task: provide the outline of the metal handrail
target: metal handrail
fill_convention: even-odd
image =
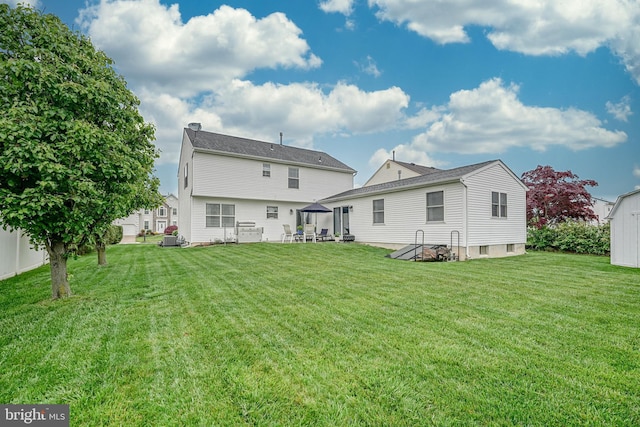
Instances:
[[[415,234],[414,243],[414,261],[417,261],[417,252],[418,242],[417,244],[418,238],[418,233],[421,233],[422,237],[421,250],[420,254],[420,258],[421,262],[423,260],[424,242],[424,230],[420,229],[418,229]]]
[[[453,237],[455,233],[457,236],[457,259],[453,259],[459,261],[460,257],[460,232],[457,230],[452,230],[450,236],[450,247],[452,252],[453,246]]]

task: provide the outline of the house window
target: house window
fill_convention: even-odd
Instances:
[[[376,199],[378,200],[373,200],[373,223],[376,224],[384,224],[384,199]]]
[[[186,163],[184,169],[184,188],[187,188],[188,184],[188,163]]]
[[[149,230],[149,220],[145,220],[144,223],[144,230]]]
[[[145,215],[147,215],[151,212],[147,209],[145,209],[144,212]]]
[[[233,227],[235,224],[235,205],[212,203],[214,204],[206,203],[206,227]]]
[[[158,210],[158,214],[161,218],[162,217],[166,216],[166,210],[164,206],[161,206]]]
[[[266,215],[267,219],[278,219],[278,207],[276,206],[267,206],[267,211]]]
[[[297,189],[299,189],[299,170],[300,169],[291,167],[289,168],[288,169],[288,188]]]
[[[434,192],[427,193],[427,222],[444,221],[444,191],[438,191]]]
[[[266,163],[263,163],[262,176],[265,177],[270,177],[271,175],[271,173],[270,164]]]
[[[507,217],[507,193],[492,192],[492,217]]]
[[[172,208],[172,215],[175,215],[173,216],[177,215],[177,208],[173,207],[175,208]]]
[[[515,252],[514,251],[514,244],[507,244],[506,247],[506,252],[509,253]]]
[[[489,249],[488,249],[489,247],[485,245],[479,247],[479,254],[482,255],[488,255]]]

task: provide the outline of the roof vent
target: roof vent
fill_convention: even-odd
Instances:
[[[193,130],[194,131],[198,131],[202,129],[201,123],[199,123],[193,122],[188,124],[189,129]]]

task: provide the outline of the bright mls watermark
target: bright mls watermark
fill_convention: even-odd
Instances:
[[[69,405],[58,405],[36,404],[31,405],[17,404],[10,404],[8,405],[0,405],[0,427],[19,426],[29,425],[29,426],[52,427],[69,427]]]

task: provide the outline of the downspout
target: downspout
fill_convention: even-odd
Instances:
[[[469,260],[470,258],[468,232],[468,188],[465,182],[461,177],[460,181],[463,186],[463,229],[464,227],[463,234],[463,238],[465,250],[465,260]]]

